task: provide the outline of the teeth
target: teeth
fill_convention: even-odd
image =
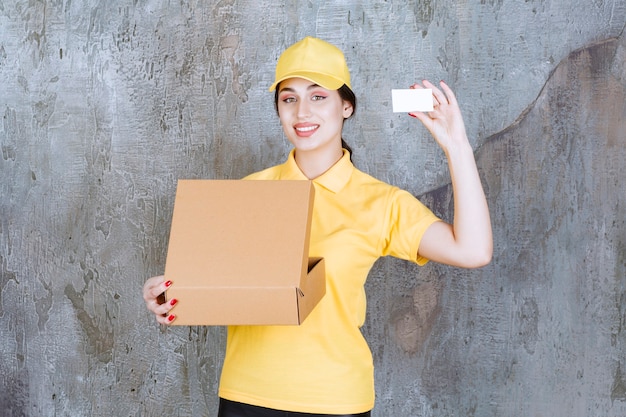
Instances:
[[[304,132],[311,131],[317,128],[317,126],[310,126],[308,127],[304,127],[296,128],[297,131]]]

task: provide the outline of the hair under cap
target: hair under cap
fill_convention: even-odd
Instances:
[[[319,85],[329,90],[337,90],[345,84],[350,88],[350,74],[342,51],[335,46],[318,38],[306,37],[288,48],[280,56],[277,63],[274,82],[268,90],[273,91],[280,82],[290,78],[303,78]]]

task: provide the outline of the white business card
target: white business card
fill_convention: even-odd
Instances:
[[[433,98],[431,89],[392,89],[392,104],[393,112],[405,112],[405,113],[417,111],[426,112],[433,111]]]

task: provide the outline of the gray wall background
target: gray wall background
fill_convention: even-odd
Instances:
[[[368,282],[369,314],[364,331],[376,358],[377,416],[626,416],[626,67],[626,4],[623,0],[319,1],[298,2],[223,0],[218,2],[149,0],[21,1],[0,1],[0,408],[5,416],[215,416],[217,383],[223,354],[224,329],[195,327],[160,329],[142,304],[141,287],[147,277],[163,272],[175,186],[177,178],[236,178],[282,161],[289,151],[267,90],[279,52],[305,35],[320,36],[345,50],[359,104],[356,117],[346,125],[345,139],[354,147],[356,164],[366,172],[409,190],[450,220],[452,201],[444,155],[417,121],[391,112],[390,89],[404,87],[423,78],[446,81],[457,91],[491,207],[495,237],[494,261],[482,270],[468,271],[432,264],[419,268],[391,258],[378,262]]]

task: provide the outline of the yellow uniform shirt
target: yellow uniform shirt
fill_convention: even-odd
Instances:
[[[326,267],[327,293],[301,326],[229,326],[226,353],[218,395],[229,400],[281,410],[326,414],[345,414],[366,412],[374,407],[373,359],[368,346],[360,330],[365,320],[366,302],[364,283],[371,268],[379,257],[389,255],[423,264],[428,260],[417,256],[419,244],[425,230],[438,219],[432,212],[406,191],[382,182],[356,169],[351,162],[348,151],[344,151],[344,157],[328,171],[314,180],[315,194],[311,233],[310,257],[325,257]],[[307,180],[296,164],[293,150],[285,163],[251,175],[246,179],[263,180]]]

